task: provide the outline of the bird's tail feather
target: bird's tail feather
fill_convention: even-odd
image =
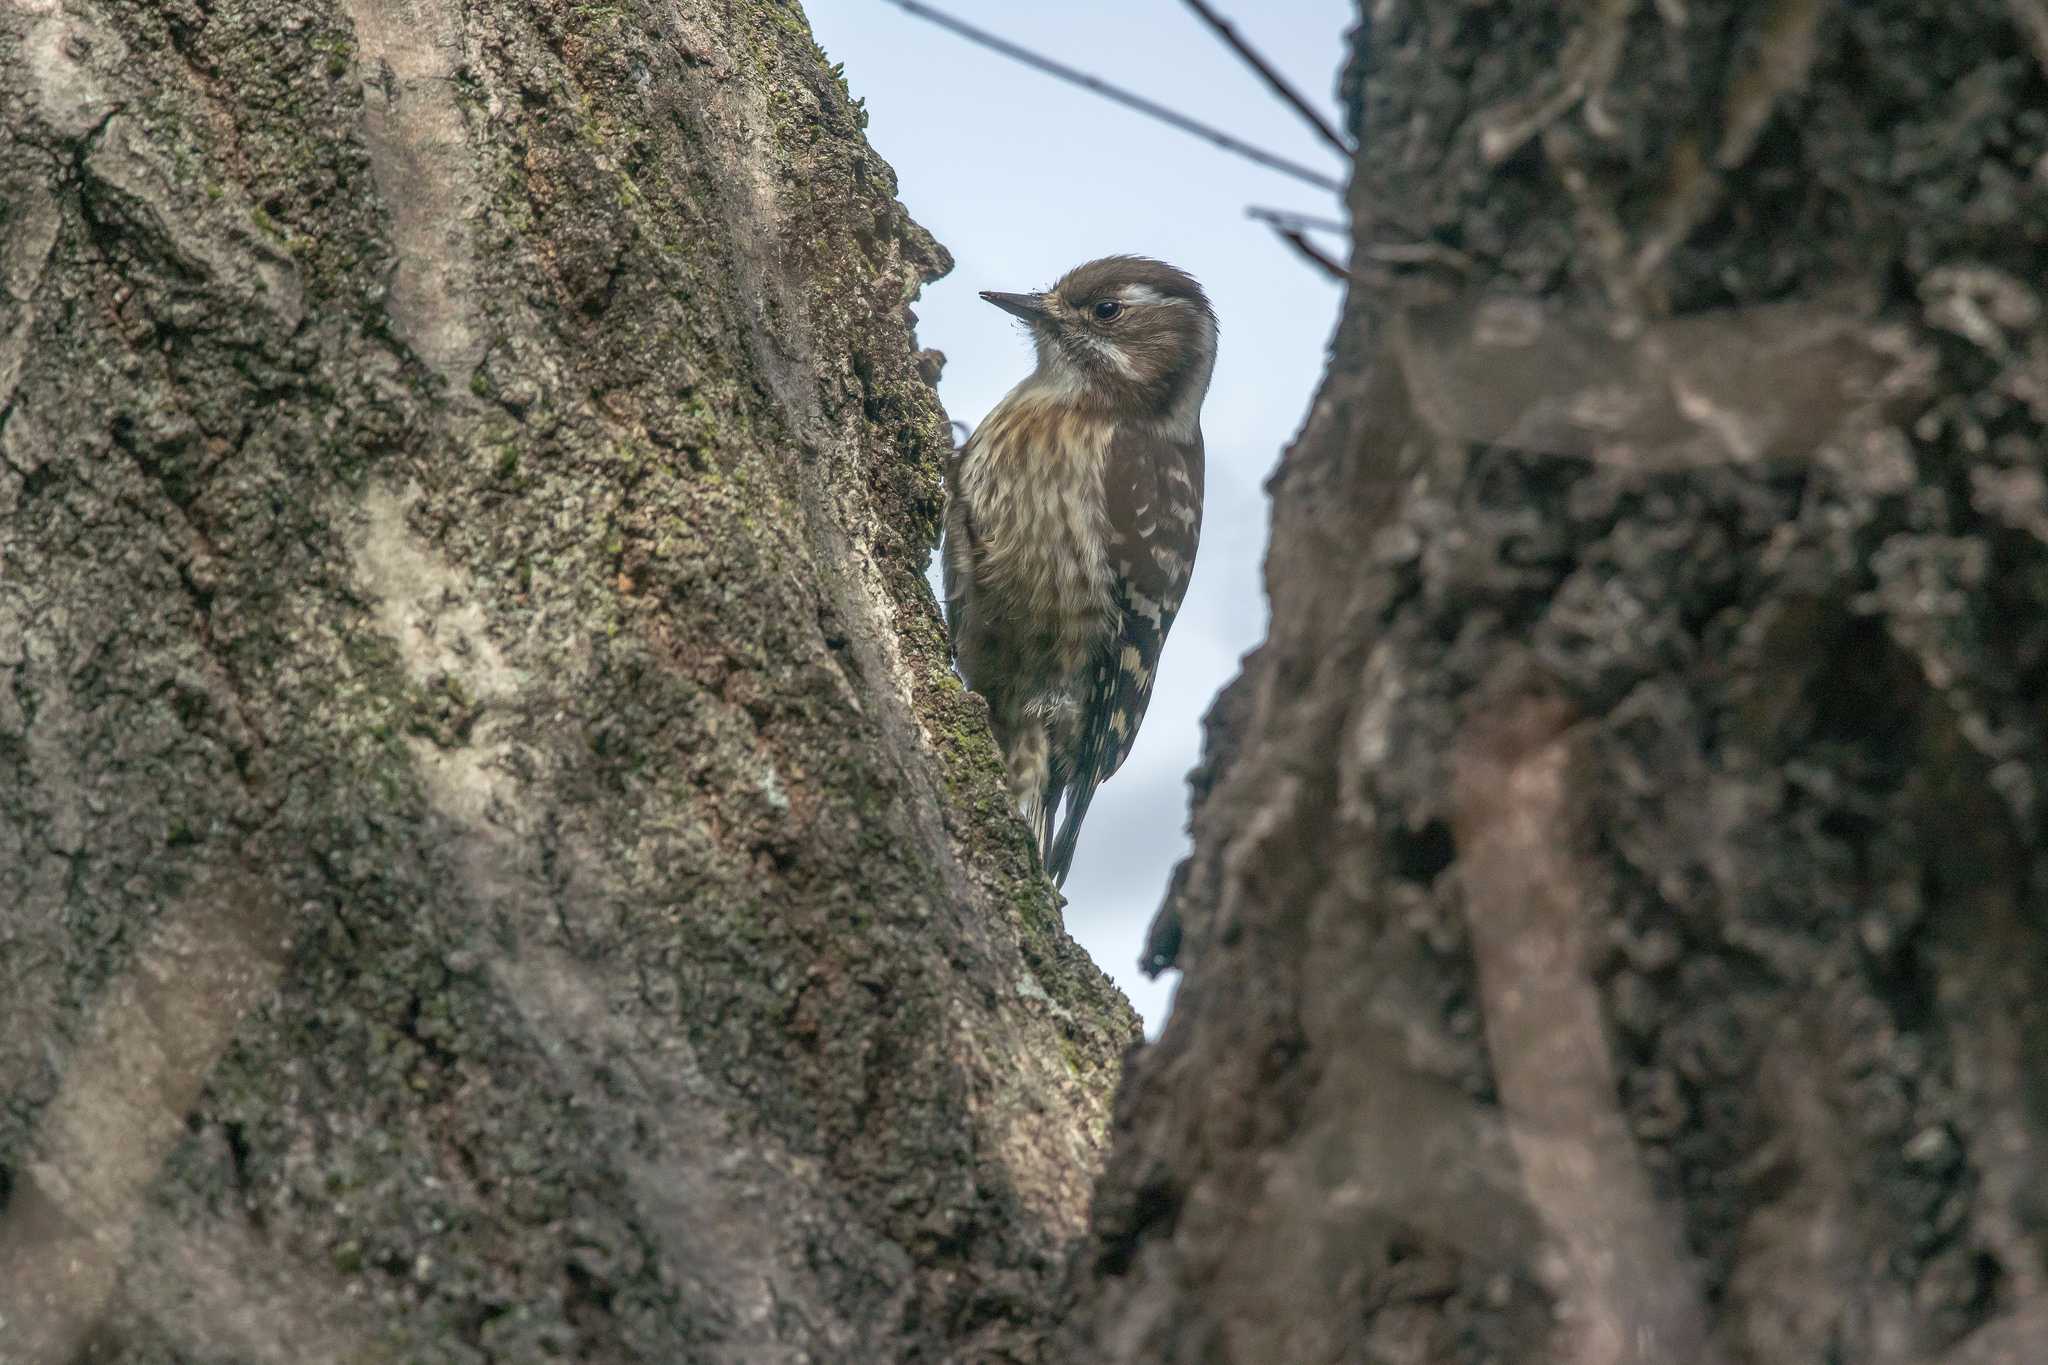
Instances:
[[[1060,792],[1049,781],[1050,759],[1046,737],[1042,727],[1028,726],[1008,741],[1006,755],[1009,784],[1018,809],[1031,831],[1042,861],[1050,856],[1055,813]]]
[[[1025,817],[1032,830],[1034,841],[1040,853],[1042,863],[1050,857],[1054,822],[1053,812],[1042,797],[1027,798]]]
[[[1056,884],[1063,887],[1076,849],[1079,833],[1096,785],[1091,782],[1076,782],[1069,790],[1065,817],[1058,822],[1057,834],[1046,842],[1045,868]]]

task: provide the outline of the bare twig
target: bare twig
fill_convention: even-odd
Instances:
[[[1346,267],[1307,240],[1307,231],[1349,232],[1347,225],[1333,220],[1252,205],[1246,215],[1265,224],[1299,253],[1326,273],[1351,282],[1385,283],[1396,270],[1430,267],[1459,276],[1469,276],[1476,267],[1470,256],[1454,247],[1428,239],[1411,242],[1364,242],[1353,245],[1352,264]]]
[[[1462,274],[1471,274],[1477,267],[1471,256],[1397,217],[1381,213],[1380,220],[1405,232],[1413,240],[1402,242],[1366,240],[1356,248],[1374,263],[1391,266],[1431,265]],[[1350,234],[1354,227],[1345,221],[1282,208],[1253,205],[1246,208],[1247,216],[1280,230],[1309,230]]]
[[[1291,210],[1254,205],[1246,207],[1247,216],[1278,228],[1309,229],[1345,233],[1350,232],[1350,225],[1340,220],[1302,213]]]
[[[1300,255],[1332,277],[1340,281],[1349,282],[1354,278],[1350,269],[1310,242],[1301,230],[1270,221],[1269,225],[1280,238],[1290,244]]]
[[[1244,142],[1221,130],[1188,117],[1155,102],[970,25],[915,0],[887,0],[899,8],[1030,67],[1079,86],[1178,129],[1200,137],[1229,152],[1334,193],[1341,193],[1345,187],[1340,180]]]
[[[1201,0],[1185,0],[1186,4],[1267,83],[1269,87],[1307,121],[1327,143],[1347,158],[1355,156],[1356,146],[1335,130],[1314,108],[1247,43],[1238,35],[1233,25]]]

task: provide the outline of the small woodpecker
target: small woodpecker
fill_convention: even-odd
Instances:
[[[1042,293],[983,292],[980,297],[1026,322],[1036,348],[1037,368],[998,403],[948,466],[943,561],[947,619],[953,654],[968,686],[986,698],[1016,801],[1034,833],[1047,873],[1063,884],[1093,792],[1128,756],[1146,708],[1164,642],[1183,597],[1198,547],[1203,487],[1203,442],[1198,421],[1216,357],[1217,322],[1197,281],[1162,261],[1116,255],[1077,267]]]

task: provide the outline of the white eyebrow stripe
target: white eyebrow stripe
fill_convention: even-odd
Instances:
[[[1150,285],[1142,284],[1127,285],[1119,291],[1119,299],[1126,304],[1179,303],[1178,299],[1162,293]]]

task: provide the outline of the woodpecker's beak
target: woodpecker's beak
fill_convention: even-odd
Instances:
[[[1027,322],[1042,321],[1046,316],[1043,295],[981,291],[980,298]]]

